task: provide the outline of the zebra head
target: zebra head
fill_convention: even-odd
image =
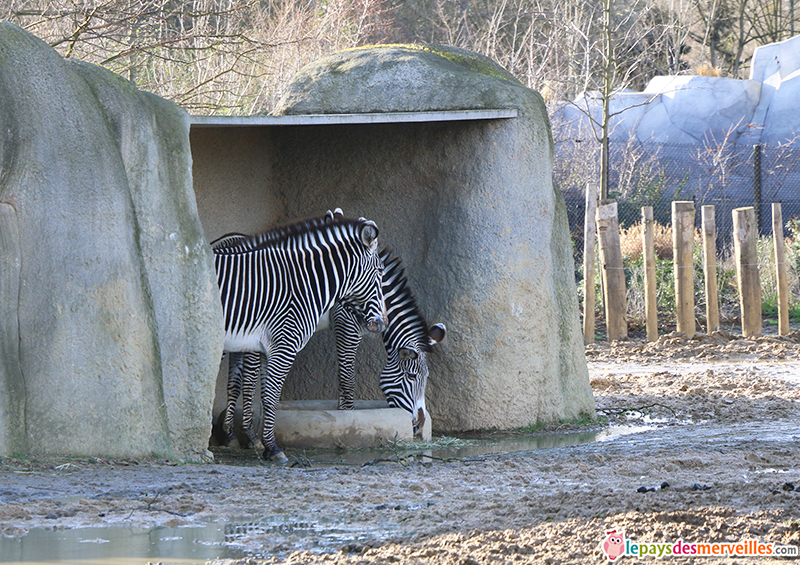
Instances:
[[[426,408],[425,403],[425,391],[429,372],[426,357],[426,352],[430,351],[431,347],[443,340],[446,332],[445,324],[436,324],[428,330],[428,337],[425,343],[414,341],[392,346],[386,343],[387,355],[387,361],[382,371],[380,379],[381,390],[390,405],[404,409],[411,414],[414,436],[421,435],[425,421]],[[383,334],[386,341],[386,333]]]
[[[406,275],[400,259],[392,255],[389,250],[383,249],[381,253],[384,263],[383,289],[387,307],[389,324],[382,334],[387,355],[387,360],[380,377],[380,387],[386,399],[390,405],[404,409],[411,414],[415,435],[421,434],[425,421],[425,393],[428,376],[428,368],[426,354],[437,343],[444,339],[446,330],[444,324],[436,324],[429,327],[419,309],[415,298],[409,287]]]
[[[364,247],[356,254],[357,258],[353,265],[354,271],[351,286],[343,292],[340,299],[350,303],[363,313],[367,330],[371,332],[382,332],[387,325],[387,314],[382,285],[384,267],[382,258],[378,252],[378,229],[374,222],[361,218],[357,222],[357,238]]]

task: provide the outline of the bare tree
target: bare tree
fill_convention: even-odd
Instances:
[[[330,0],[322,4],[312,0],[263,2],[256,0],[19,0],[0,8],[0,16],[30,31],[50,44],[64,56],[102,65],[128,78],[142,88],[172,100],[196,113],[252,113],[269,110],[279,98],[285,85],[301,66],[327,53],[373,40],[382,41],[380,31],[388,21],[384,0]]]
[[[595,61],[594,73],[587,75],[588,83],[584,87],[584,100],[577,107],[583,111],[592,127],[596,141],[600,144],[600,199],[606,199],[609,195],[609,143],[612,119],[629,107],[612,113],[611,101],[616,92],[632,85],[641,80],[643,67],[652,60],[654,45],[661,45],[665,30],[647,24],[647,17],[654,9],[649,3],[634,0],[627,11],[616,14],[611,0],[602,0],[597,8],[601,13],[599,29],[601,35],[599,41],[587,42],[588,59]],[[600,112],[593,111],[597,104],[599,100]]]
[[[703,144],[693,150],[692,160],[705,169],[708,180],[707,187],[700,186],[699,199],[703,200],[707,198],[710,192],[715,189],[721,191],[727,186],[731,176],[737,172],[741,166],[746,166],[750,160],[742,157],[742,149],[749,149],[749,147],[737,146],[734,141],[738,129],[743,124],[741,119],[737,124],[733,125],[720,135],[716,136],[712,133],[707,133],[703,140]]]
[[[695,43],[695,55],[725,62],[726,74],[739,74],[757,41],[782,39],[794,23],[793,0],[549,0],[325,0],[47,0],[14,0],[0,4],[0,17],[22,26],[54,46],[63,56],[98,63],[132,80],[141,88],[173,100],[196,113],[249,113],[269,111],[280,97],[285,84],[305,64],[325,54],[348,47],[372,43],[416,41],[456,45],[490,56],[530,87],[539,90],[549,100],[572,100],[582,92],[597,91],[605,102],[620,88],[641,88],[652,75],[681,73],[687,69],[687,52]],[[600,119],[596,138],[606,139]]]
[[[691,38],[698,43],[703,56],[712,66],[720,68],[723,75],[744,78],[747,65],[756,47],[766,44],[783,40],[793,36],[798,17],[794,9],[794,0],[693,0],[699,24],[692,29]]]

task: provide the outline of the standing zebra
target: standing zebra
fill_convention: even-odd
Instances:
[[[411,414],[414,435],[420,435],[425,421],[425,392],[428,374],[426,355],[434,345],[444,339],[446,331],[444,324],[428,326],[409,287],[401,261],[383,248],[379,253],[384,266],[382,288],[387,309],[388,326],[381,332],[388,358],[380,376],[380,387],[388,403],[392,406],[404,409]],[[334,304],[330,312],[330,321],[335,333],[340,394],[338,409],[354,409],[354,361],[366,324],[363,313],[351,303],[342,301]],[[241,393],[243,402],[243,428],[251,442],[255,443],[255,431],[252,424],[252,401],[264,358],[258,353],[234,354],[229,357],[228,399],[222,428],[225,444],[233,440],[233,417],[236,401]],[[212,246],[237,245],[246,237],[240,234],[229,234],[213,242]],[[336,215],[342,216],[337,208]],[[324,329],[322,322],[318,329]]]
[[[347,301],[364,313],[369,331],[382,331],[386,318],[381,282],[383,266],[377,250],[378,229],[374,223],[363,219],[354,220],[328,215],[264,232],[256,236],[234,239],[213,248],[225,323],[224,351],[235,354],[249,352],[264,356],[266,367],[261,393],[263,418],[262,440],[265,459],[284,463],[287,459],[275,442],[274,431],[275,410],[285,378],[297,354],[308,342],[322,314],[338,302]]]

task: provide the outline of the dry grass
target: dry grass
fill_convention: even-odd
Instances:
[[[717,77],[721,76],[721,70],[707,63],[703,63],[696,68],[696,74],[702,76],[713,77]]]
[[[632,260],[636,260],[642,253],[643,246],[642,233],[642,225],[638,223],[632,226],[620,229],[620,245],[623,255],[630,258]],[[671,226],[666,226],[654,221],[654,244],[656,256],[661,259],[672,259],[673,255]],[[696,229],[695,241],[702,241],[700,231]]]

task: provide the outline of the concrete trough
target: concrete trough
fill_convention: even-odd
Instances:
[[[411,442],[413,438],[411,417],[405,410],[390,407],[387,403],[380,401],[356,401],[354,410],[338,410],[336,400],[308,400],[306,401],[284,401],[279,404],[276,414],[275,434],[278,445],[284,447],[315,448],[370,448],[379,447],[393,441],[402,441]],[[422,439],[428,442],[431,438],[431,420],[427,413]]]

